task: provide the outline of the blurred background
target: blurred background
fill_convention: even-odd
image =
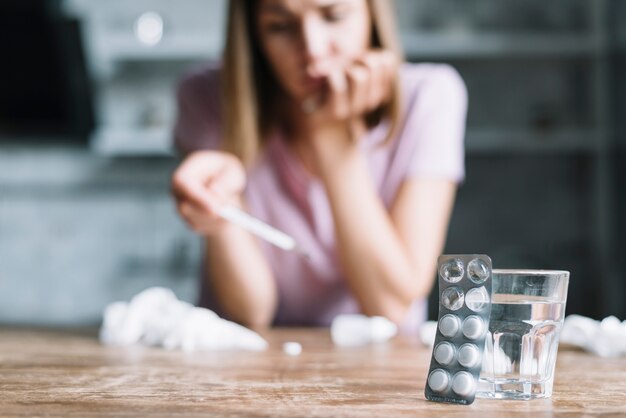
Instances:
[[[173,95],[177,79],[188,69],[220,58],[224,35],[227,0],[0,0],[0,323],[64,326],[98,324],[106,303],[128,299],[146,287],[160,285],[172,288],[180,298],[195,302],[201,243],[178,219],[169,196],[169,177],[178,161],[171,148],[171,132],[176,110]],[[496,268],[551,268],[571,270],[567,312],[600,318],[611,314],[626,318],[626,270],[618,261],[626,259],[622,238],[626,232],[626,169],[626,1],[613,0],[396,0],[397,17],[408,61],[447,62],[458,68],[468,87],[470,100],[466,141],[467,180],[461,188],[451,224],[446,253],[489,253]],[[431,317],[436,318],[437,300],[431,298]]]

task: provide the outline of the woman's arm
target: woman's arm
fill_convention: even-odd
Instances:
[[[227,203],[238,206],[243,206],[241,196],[245,182],[245,172],[239,160],[227,153],[215,151],[198,151],[189,155],[178,168],[172,178],[172,190],[177,202],[178,211],[193,230],[206,237],[206,247],[205,260],[211,279],[211,284],[222,309],[232,319],[248,326],[265,326],[270,324],[274,316],[277,303],[277,292],[273,274],[254,237],[246,231],[220,218],[216,213],[220,206]]]
[[[277,304],[277,293],[275,281],[271,269],[253,236],[244,230],[232,224],[227,224],[218,233],[206,239],[206,247],[205,262],[210,273],[212,288],[221,307],[230,319],[248,326],[269,326],[273,319]]]
[[[428,296],[434,278],[437,255],[442,252],[457,187],[444,168],[440,176],[427,177],[429,172],[438,172],[437,162],[450,166],[440,158],[454,158],[447,148],[462,137],[465,117],[466,101],[464,86],[454,71],[442,71],[420,93],[418,105],[411,107],[409,118],[416,139],[441,142],[420,143],[416,151],[420,159],[418,167],[425,168],[425,173],[409,173],[390,208],[385,207],[370,176],[366,159],[358,143],[359,133],[364,131],[363,120],[358,116],[385,100],[385,85],[395,72],[393,64],[384,54],[369,54],[363,66],[336,72],[328,77],[328,89],[325,105],[310,118],[314,123],[309,123],[310,141],[315,165],[327,191],[334,219],[338,250],[348,283],[357,298],[364,313],[382,315],[398,322],[403,321],[413,300]]]
[[[435,271],[437,257],[443,249],[457,184],[451,181],[432,179],[415,179],[404,181],[389,212],[384,206],[370,178],[364,156],[356,150],[345,154],[343,160],[320,165],[322,179],[327,191],[334,219],[339,254],[349,284],[365,315],[381,315],[397,322],[403,321],[413,300],[427,296],[431,288]]]

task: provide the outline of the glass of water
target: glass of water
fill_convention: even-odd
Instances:
[[[492,309],[489,326],[489,332],[486,341],[477,397],[500,399],[530,399],[551,397],[560,330],[563,324],[569,277],[569,272],[550,270],[502,270],[494,269],[492,276]]]

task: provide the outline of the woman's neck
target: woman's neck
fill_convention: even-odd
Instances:
[[[292,150],[293,154],[309,174],[315,177],[320,176],[314,163],[311,145],[306,129],[306,116],[303,112],[299,103],[292,99],[285,99],[282,106],[281,113],[284,117],[281,122],[285,140],[288,146]]]
[[[339,154],[351,153],[354,149],[358,148],[357,143],[367,130],[365,118],[356,118],[349,121],[329,120],[316,118],[317,115],[306,115],[297,101],[284,101],[285,105],[280,114],[284,116],[282,123],[285,139],[289,147],[308,173],[315,177],[321,177],[321,171],[326,169],[329,161],[336,161]]]

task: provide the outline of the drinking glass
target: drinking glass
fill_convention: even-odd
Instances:
[[[515,270],[494,269],[492,273],[492,308],[478,388],[477,397],[500,399],[530,399],[551,397],[560,331],[563,325],[569,277],[569,272],[552,270]]]

